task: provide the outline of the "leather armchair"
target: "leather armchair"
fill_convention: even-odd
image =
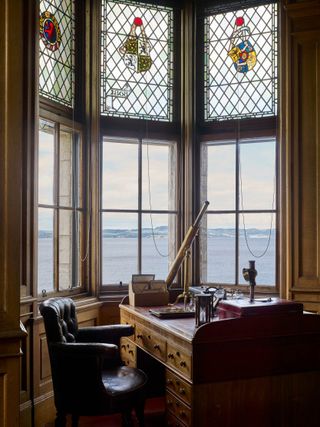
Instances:
[[[66,427],[66,415],[72,414],[72,427],[78,426],[79,416],[104,415],[115,413],[122,413],[123,426],[128,426],[132,425],[131,415],[132,409],[135,409],[140,426],[144,426],[144,413],[145,387],[147,380],[145,373],[138,369],[127,367],[122,364],[119,352],[119,344],[121,336],[129,336],[133,334],[133,327],[128,325],[114,325],[78,328],[75,304],[71,298],[51,298],[40,304],[40,312],[44,320],[50,359],[54,392],[54,397],[57,414],[55,422],[56,427]]]

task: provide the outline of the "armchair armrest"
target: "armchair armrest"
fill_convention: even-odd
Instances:
[[[54,343],[49,346],[53,384],[55,392],[55,399],[56,405],[65,407],[65,402],[69,402],[72,406],[82,401],[85,406],[87,401],[91,400],[96,401],[104,392],[104,387],[102,379],[102,373],[104,362],[114,359],[118,353],[118,347],[112,344],[94,343]]]
[[[51,344],[50,349],[55,356],[71,357],[72,359],[76,359],[86,357],[92,357],[94,356],[103,358],[112,359],[118,354],[118,348],[115,344],[95,343],[57,343]]]
[[[125,336],[129,336],[133,334],[134,330],[133,326],[119,324],[117,325],[98,326],[79,328],[76,338],[78,342],[87,343],[87,342],[104,343],[114,343],[118,342],[121,337]]]

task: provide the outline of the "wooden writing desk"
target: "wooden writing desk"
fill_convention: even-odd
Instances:
[[[320,425],[320,406],[318,402],[320,391],[320,316],[302,313],[302,305],[278,300],[271,303],[267,308],[255,306],[253,310],[244,303],[227,304],[221,306],[220,315],[212,322],[203,326],[196,330],[194,318],[183,319],[161,320],[150,314],[148,307],[134,307],[124,304],[120,304],[121,322],[133,325],[135,329],[134,336],[124,339],[121,346],[122,359],[129,365],[136,366],[137,349],[141,349],[164,365],[166,369],[166,391],[167,421],[169,426],[218,427],[279,427],[311,427]]]

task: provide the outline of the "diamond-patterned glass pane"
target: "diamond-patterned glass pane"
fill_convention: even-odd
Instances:
[[[132,1],[111,1],[103,0],[102,5],[101,60],[101,114],[110,116],[136,118],[164,121],[171,121],[173,112],[173,12],[172,8],[144,4]]]
[[[216,14],[205,18],[205,71],[205,121],[270,116],[277,115],[277,4],[270,4],[231,12]]]
[[[40,37],[39,46],[39,94],[69,107],[73,107],[74,95],[74,83],[75,65],[74,67],[75,30],[74,0],[40,0],[40,22],[45,13],[57,24],[61,34],[61,41],[58,47],[53,47],[46,43],[46,37]],[[57,32],[58,28],[53,28],[53,32]],[[41,33],[41,24],[40,26],[40,35]]]

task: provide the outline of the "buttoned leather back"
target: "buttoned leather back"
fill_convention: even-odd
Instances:
[[[72,299],[68,298],[61,298],[51,298],[43,302],[40,306],[40,312],[44,320],[48,344],[57,343],[75,342],[78,329],[78,326],[76,314],[75,305]]]

